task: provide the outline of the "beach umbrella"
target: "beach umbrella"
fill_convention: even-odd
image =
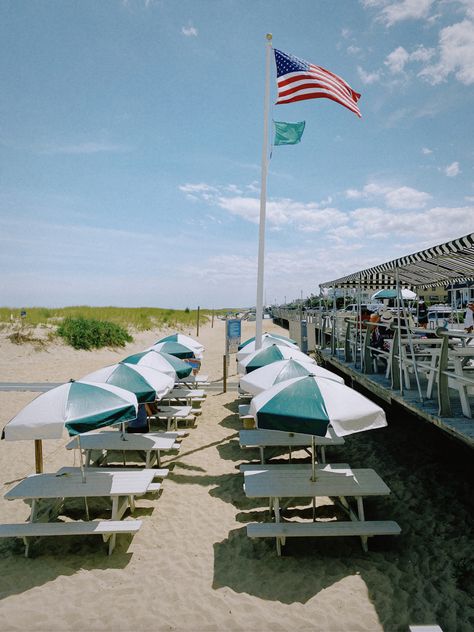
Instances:
[[[268,334],[267,336],[262,336],[262,340],[260,348],[261,349],[267,348],[273,345],[284,347],[289,347],[293,349],[299,349],[298,344],[278,338],[276,338]],[[236,356],[238,361],[243,360],[247,356],[255,351],[256,351],[256,344],[255,340],[246,345],[239,351],[238,351]]]
[[[343,378],[328,370],[313,363],[300,361],[292,359],[288,359],[271,363],[253,371],[244,376],[240,380],[240,385],[241,389],[253,395],[257,395],[263,391],[273,386],[286,380],[304,376],[313,375],[319,378],[331,379],[344,384]]]
[[[406,288],[402,288],[399,294],[396,289],[383,289],[376,292],[371,296],[371,300],[384,299],[394,299],[400,297],[406,300],[414,300],[418,297],[416,293]]]
[[[195,350],[195,357],[202,358],[204,350],[204,346],[200,343],[191,337],[181,333],[176,333],[162,338],[158,340],[155,344],[166,342],[176,342],[182,344],[191,348]]]
[[[146,350],[153,350],[159,352],[163,352],[174,356],[181,359],[196,358],[195,349],[187,345],[178,342],[170,341],[160,342],[153,345]]]
[[[123,362],[112,365],[102,368],[83,377],[81,380],[96,383],[108,383],[123,388],[132,392],[136,395],[139,404],[153,402],[158,399],[162,399],[174,386],[174,378],[147,366],[129,364]]]
[[[269,347],[255,351],[247,356],[242,360],[238,362],[238,372],[241,374],[248,373],[268,364],[285,359],[294,359],[303,362],[308,362],[316,365],[316,361],[299,350],[285,346],[273,345]]]
[[[370,400],[353,389],[334,380],[324,379],[313,376],[304,376],[281,382],[255,396],[250,403],[250,413],[254,418],[258,428],[313,435],[312,466],[312,479],[315,481],[314,436],[326,436],[330,423],[337,437],[387,426],[387,422],[383,409]]]
[[[137,417],[138,405],[137,398],[132,392],[110,384],[101,384],[82,381],[71,381],[39,395],[6,424],[1,437],[7,440],[36,440],[36,472],[42,472],[42,454],[41,439],[60,439],[66,432],[71,436],[110,425],[130,421]]]
[[[192,371],[192,366],[180,359],[172,355],[163,352],[159,352],[152,350],[149,350],[131,355],[123,359],[121,363],[148,367],[172,377],[175,381],[189,376]]]
[[[262,335],[262,340],[267,337],[271,336],[273,338],[287,342],[293,343],[293,344],[297,345],[296,341],[288,337],[273,333],[264,332]],[[239,351],[245,347],[247,345],[255,341],[255,337],[251,337],[239,345],[238,348]]]

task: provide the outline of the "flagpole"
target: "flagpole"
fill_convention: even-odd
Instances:
[[[266,195],[267,183],[268,161],[268,131],[269,109],[270,85],[270,70],[272,46],[272,34],[266,34],[266,71],[265,84],[264,107],[263,141],[262,150],[261,181],[260,204],[259,235],[258,260],[257,285],[256,308],[256,325],[255,348],[256,350],[261,348],[262,340],[263,296],[264,286],[264,262],[265,240]]]

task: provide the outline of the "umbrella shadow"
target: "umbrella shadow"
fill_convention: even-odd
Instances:
[[[225,428],[228,428],[233,430],[238,431],[242,429],[242,423],[237,414],[235,413],[222,419],[219,423],[219,425]]]

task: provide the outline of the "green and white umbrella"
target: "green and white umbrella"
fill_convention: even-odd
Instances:
[[[240,379],[240,388],[246,392],[254,396],[268,389],[277,384],[293,378],[314,375],[319,378],[331,379],[337,382],[344,384],[343,378],[328,370],[313,363],[300,361],[292,359],[288,359],[271,363],[253,371]]]
[[[39,395],[6,424],[2,436],[5,440],[36,440],[36,472],[42,472],[42,460],[41,439],[60,439],[67,433],[71,436],[110,425],[131,421],[137,417],[138,405],[136,396],[130,391],[108,384],[101,384],[82,381],[71,381]]]
[[[255,418],[257,428],[307,434],[313,436],[326,436],[330,424],[338,437],[387,426],[386,416],[382,408],[353,389],[333,380],[323,379],[313,376],[305,376],[291,379],[277,384],[253,398],[250,405],[250,414]],[[314,444],[313,440],[312,478],[315,479]]]
[[[286,346],[272,345],[272,346],[255,351],[248,355],[242,360],[238,362],[238,370],[239,374],[249,373],[263,366],[285,359],[294,359],[303,362],[308,362],[316,365],[316,361],[305,354],[298,349],[291,348]]]
[[[167,341],[161,342],[155,344],[146,350],[153,350],[159,352],[163,352],[174,356],[181,359],[196,358],[196,353],[195,349],[187,345],[177,342],[171,341]]]
[[[279,340],[292,343],[296,345],[297,343],[296,341],[288,337],[273,333],[264,332],[262,335],[262,339],[266,337],[271,336]],[[238,348],[239,351],[249,344],[255,341],[255,337],[251,337],[239,345]]]
[[[135,354],[131,355],[121,361],[121,363],[125,363],[133,365],[148,367],[172,377],[175,381],[189,376],[192,371],[192,366],[180,359],[172,355],[163,352],[159,352],[152,350],[148,350]]]
[[[174,378],[147,366],[128,364],[124,362],[102,368],[83,377],[83,381],[111,384],[130,391],[136,395],[139,404],[152,402],[163,398],[174,386]]]
[[[167,342],[173,342],[182,344],[185,346],[189,347],[195,351],[195,357],[201,359],[204,351],[204,346],[200,343],[191,337],[181,333],[176,333],[162,338],[155,343],[156,344]]]
[[[264,349],[270,347],[274,345],[281,347],[287,347],[299,350],[299,346],[295,343],[271,336],[270,334],[262,335],[262,339],[260,349]],[[239,362],[252,353],[256,351],[256,345],[255,341],[250,342],[237,352],[237,361]]]

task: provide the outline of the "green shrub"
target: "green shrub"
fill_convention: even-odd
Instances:
[[[114,323],[92,319],[67,317],[59,327],[57,331],[58,335],[65,339],[73,348],[89,350],[93,348],[124,346],[127,342],[131,342],[133,339],[124,328]]]

